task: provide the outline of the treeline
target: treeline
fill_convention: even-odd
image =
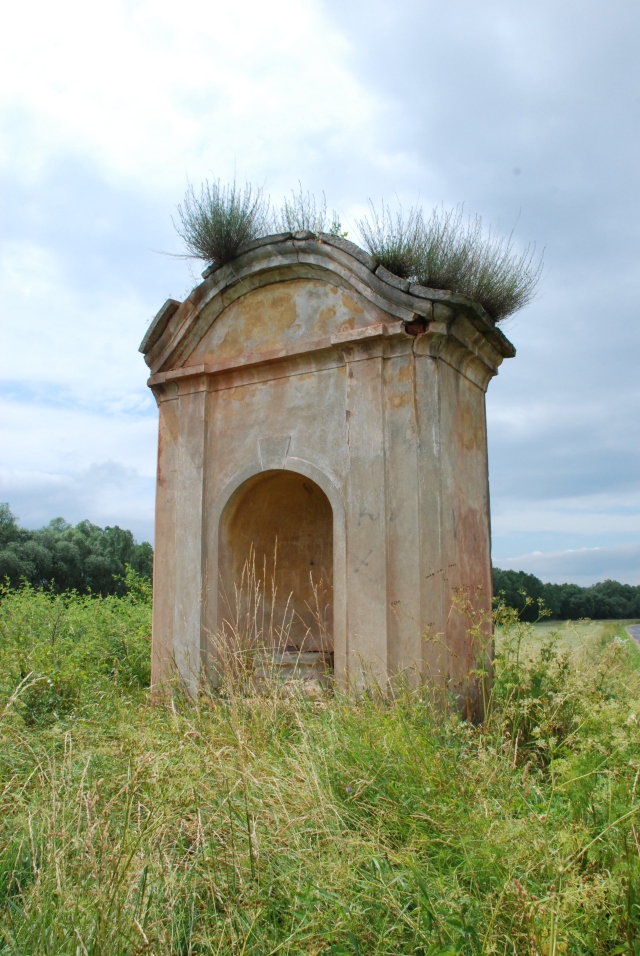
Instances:
[[[57,517],[43,528],[33,531],[20,527],[8,504],[0,502],[0,585],[7,583],[15,589],[23,580],[34,586],[59,593],[74,589],[80,593],[122,594],[126,592],[126,565],[130,565],[137,574],[152,581],[153,549],[147,541],[137,545],[131,531],[116,526],[101,528],[85,520],[74,526]],[[640,619],[640,586],[632,586],[609,580],[586,587],[570,584],[549,584],[526,572],[493,568],[493,587],[495,597],[503,591],[506,605],[519,609],[524,620],[532,621],[538,617],[540,598],[555,619]],[[525,608],[525,595],[532,598],[535,603]]]
[[[504,570],[493,568],[493,579],[494,597],[504,592],[505,604],[520,610],[522,619],[529,621],[537,619],[539,612],[538,600],[542,599],[546,608],[551,611],[551,617],[562,620],[589,618],[597,620],[608,619],[629,619],[640,618],[640,586],[632,586],[609,580],[586,587],[581,587],[575,584],[556,584],[544,583],[537,577],[522,571]],[[534,604],[524,608],[525,600],[522,592],[534,599]]]
[[[153,566],[153,549],[147,541],[137,545],[131,531],[122,529],[117,526],[101,528],[85,520],[74,526],[58,517],[41,529],[32,531],[19,526],[7,503],[0,503],[0,585],[8,583],[17,588],[23,580],[35,587],[61,592],[75,589],[78,593],[109,594],[124,594],[127,589],[125,581],[126,565],[130,565],[140,576],[151,579]]]

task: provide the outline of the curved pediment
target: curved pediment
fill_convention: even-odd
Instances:
[[[182,367],[204,365],[208,367],[223,363],[248,364],[256,355],[269,355],[294,348],[298,351],[317,349],[319,343],[330,343],[332,336],[379,323],[382,317],[379,310],[367,303],[361,304],[343,288],[321,279],[295,278],[261,287],[237,299],[218,315],[183,363]]]
[[[427,327],[446,329],[459,320],[468,329],[467,338],[475,338],[474,352],[485,351],[488,364],[497,368],[503,357],[512,357],[516,351],[480,306],[463,296],[417,286],[390,274],[354,244],[337,237],[299,233],[268,237],[247,245],[232,262],[218,270],[206,269],[203,281],[182,304],[169,299],[153,321],[140,347],[153,377],[219,369],[271,360],[296,352],[321,350],[349,337],[377,329]]]

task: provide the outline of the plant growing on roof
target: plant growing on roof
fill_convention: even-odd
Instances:
[[[357,227],[373,259],[393,274],[406,279],[416,279],[417,264],[424,231],[424,224],[422,210],[411,208],[406,221],[401,205],[394,218],[388,206],[382,203],[380,215],[376,210],[373,202],[369,199],[370,219],[366,216],[360,220],[356,220]]]
[[[304,194],[300,180],[298,193],[291,191],[291,199],[284,197],[281,210],[275,213],[273,223],[274,231],[281,232],[309,231],[315,234],[327,232],[334,235],[342,235],[342,227],[337,212],[333,210],[331,223],[328,218],[326,196],[322,192],[322,200],[316,207],[316,198],[308,191]]]
[[[498,236],[490,228],[485,234],[480,216],[465,218],[462,204],[450,210],[436,208],[426,223],[421,209],[411,208],[405,221],[401,207],[394,218],[383,203],[380,216],[370,201],[370,215],[357,223],[364,242],[375,261],[402,278],[411,279],[427,287],[462,293],[482,305],[495,321],[500,321],[532,301],[542,272],[543,256],[535,257],[535,244],[529,244],[519,256],[514,250],[513,233],[506,239]]]
[[[255,189],[247,182],[242,190],[235,182],[222,188],[218,179],[210,184],[208,180],[202,185],[199,197],[191,184],[188,189],[183,204],[178,206],[180,225],[173,224],[185,243],[188,255],[205,260],[219,267],[234,259],[241,246],[269,233],[269,200],[264,198],[262,188]]]
[[[500,321],[531,302],[542,274],[543,256],[536,257],[535,244],[529,244],[520,255],[514,251],[513,232],[505,240],[490,229],[484,232],[481,216],[465,217],[462,204],[449,210],[435,208],[427,222],[420,208],[411,208],[405,219],[401,206],[394,216],[383,202],[380,214],[369,200],[370,214],[357,222],[358,229],[373,259],[394,274],[427,287],[462,293],[481,305],[495,321]],[[270,233],[307,231],[317,235],[326,231],[334,235],[346,237],[335,210],[329,223],[325,193],[319,204],[309,191],[304,192],[300,183],[298,192],[292,190],[291,199],[285,198],[281,209],[270,213],[269,200],[247,183],[242,190],[236,183],[222,187],[218,181],[203,184],[199,197],[190,185],[178,212],[181,223],[175,227],[187,246],[187,255],[203,259],[218,268],[234,259],[243,245]]]
[[[434,209],[425,227],[418,256],[416,278],[423,285],[462,293],[482,305],[495,320],[499,321],[522,308],[533,299],[543,269],[543,255],[536,257],[535,244],[528,244],[519,256],[514,250],[513,231],[506,239],[495,234],[491,227],[484,233],[481,216],[464,218],[462,204],[450,210]]]

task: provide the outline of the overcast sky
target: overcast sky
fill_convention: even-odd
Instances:
[[[217,0],[107,2],[23,0],[2,6],[0,80],[0,494],[27,527],[39,527],[55,516],[130,527],[138,538],[152,540],[157,416],[138,345],[151,318],[167,297],[184,298],[203,267],[161,254],[182,251],[170,219],[188,184],[212,177],[250,179],[277,200],[299,181],[340,211],[350,239],[368,198],[464,206],[522,244],[534,239],[545,251],[546,270],[538,300],[503,327],[519,351],[491,383],[487,394],[494,565],[532,571],[547,580],[589,583],[608,577],[640,584],[640,284],[638,276],[640,175],[640,5],[634,0],[439,1],[320,0],[222,3]]]

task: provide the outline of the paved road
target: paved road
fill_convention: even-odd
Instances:
[[[632,638],[640,645],[640,625],[634,625],[626,628],[627,631]]]

